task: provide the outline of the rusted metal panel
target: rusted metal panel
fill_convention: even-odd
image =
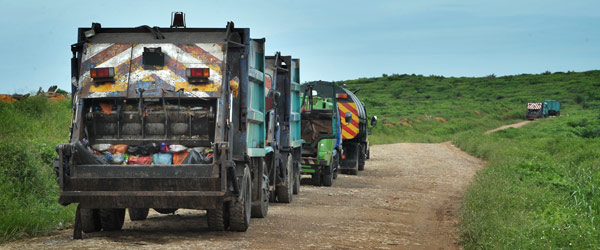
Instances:
[[[66,191],[195,191],[199,190],[206,191],[222,191],[220,188],[220,179],[216,178],[70,178],[70,181]]]
[[[202,178],[219,177],[217,176],[213,176],[215,166],[211,164],[191,164],[187,165],[150,165],[152,166],[134,165],[127,166],[119,165],[79,165],[72,170],[72,178]]]
[[[212,209],[216,208],[216,204],[225,200],[223,192],[196,191],[180,192],[166,192],[162,191],[150,192],[142,192],[138,191],[132,192],[88,191],[86,192],[64,192],[59,202],[64,203],[80,203],[82,208],[174,208],[205,209]]]
[[[99,44],[87,44],[84,48],[82,62],[80,66],[80,73],[79,84],[80,90],[79,95],[83,97],[95,98],[96,97],[126,97],[129,79],[132,47],[130,43],[101,43]],[[90,73],[90,69],[101,67],[114,67],[115,75],[115,80],[111,82],[99,83],[94,83]]]

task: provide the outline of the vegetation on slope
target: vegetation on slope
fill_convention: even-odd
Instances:
[[[462,149],[487,161],[486,167],[479,172],[466,194],[461,211],[461,229],[464,246],[468,249],[595,248],[600,244],[600,118],[600,70],[580,73],[563,73],[476,78],[461,78],[427,77],[412,75],[396,75],[341,82],[349,89],[362,89],[357,94],[366,105],[370,115],[379,115],[381,123],[374,131],[371,141],[375,143],[387,143],[408,141],[419,142],[436,142],[450,140]],[[538,102],[550,99],[560,100],[562,105],[560,117],[539,120],[518,129],[512,128],[485,135],[483,131],[524,119],[527,102]]]
[[[52,168],[51,163],[56,154],[55,149],[57,144],[68,141],[71,114],[69,100],[56,103],[40,97],[31,97],[20,102],[8,103],[0,103],[0,212],[0,242],[16,238],[25,235],[34,235],[44,233],[73,222],[74,208],[60,206],[57,201],[58,195],[58,189]]]
[[[350,90],[361,89],[356,95],[366,104],[369,116],[376,115],[381,119],[379,125],[373,130],[374,134],[369,140],[375,144],[401,142],[437,142],[450,140],[452,135],[463,131],[476,130],[485,130],[522,120],[525,114],[527,102],[539,102],[551,99],[560,100],[563,106],[576,105],[581,108],[592,108],[593,101],[599,98],[600,84],[600,70],[580,73],[573,72],[535,75],[523,74],[524,75],[496,77],[492,75],[480,78],[409,75],[394,75],[337,82]]]

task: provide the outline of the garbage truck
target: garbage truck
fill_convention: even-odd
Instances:
[[[335,92],[336,87],[333,83],[325,82],[315,82],[302,85],[304,89],[301,114],[301,137],[304,142],[302,146],[302,162],[301,173],[307,175],[311,175],[311,179],[312,185],[319,186],[332,186],[338,174],[338,168],[342,149],[341,145],[342,139],[340,120]]]
[[[276,52],[274,56],[267,56],[265,70],[265,100],[266,114],[265,118],[266,128],[266,145],[267,149],[266,162],[267,167],[265,175],[268,176],[269,193],[261,194],[263,199],[285,203],[291,203],[294,193],[298,193],[300,184],[299,173],[302,141],[300,137],[300,99],[299,76],[299,59],[294,59],[290,56],[282,56],[280,52]],[[263,206],[252,210],[254,217],[264,217],[269,207]]]
[[[532,120],[536,118],[545,118],[549,116],[560,116],[560,102],[555,100],[547,100],[543,102],[528,103],[527,108],[526,119]]]
[[[335,179],[338,173],[346,173],[352,175],[357,175],[359,171],[364,170],[365,162],[370,156],[370,145],[368,139],[369,129],[366,109],[364,105],[353,92],[334,83],[318,81],[306,85],[305,100],[309,100],[303,105],[302,128],[304,140],[310,140],[314,144],[308,143],[303,146],[303,164],[302,172],[312,174],[313,185],[322,185],[329,186],[329,181]],[[327,123],[328,130],[324,130],[324,113],[333,112],[328,118],[333,120]],[[369,122],[372,128],[377,125],[377,116],[372,116]],[[315,148],[319,153],[316,158],[314,152]],[[318,118],[312,113],[320,113]],[[329,175],[330,168],[333,173]],[[306,116],[303,111],[307,111]],[[323,133],[319,135],[315,133]],[[315,143],[318,141],[323,143]]]
[[[264,39],[251,39],[249,28],[236,28],[231,21],[223,28],[187,28],[183,13],[173,13],[171,26],[163,28],[146,26],[130,28],[106,28],[95,22],[91,27],[79,28],[77,43],[72,45],[71,73],[73,89],[73,116],[69,143],[57,145],[58,156],[54,165],[60,189],[59,203],[63,205],[78,203],[73,238],[82,238],[82,232],[121,230],[127,208],[132,219],[145,219],[149,208],[165,212],[172,212],[179,208],[206,210],[210,230],[246,231],[249,226],[252,208],[263,202],[258,194],[268,191],[268,178],[264,178],[266,149],[265,96],[264,78],[265,74]]]

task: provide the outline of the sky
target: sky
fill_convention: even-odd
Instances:
[[[493,0],[443,1],[439,0],[405,1],[396,0],[384,1],[273,0],[259,1],[153,1],[52,1],[0,0],[0,76],[0,93],[24,93],[55,85],[70,91],[70,45],[76,43],[77,27],[90,27],[92,22],[99,22],[104,27],[136,27],[142,25],[169,27],[172,10],[186,12],[187,27],[225,27],[227,21],[234,21],[236,27],[248,27],[253,38],[266,38],[266,55],[273,55],[277,50],[301,59],[301,81],[326,80],[344,80],[393,74],[412,74],[454,76],[512,75],[526,73],[581,71],[600,69],[600,0]]]

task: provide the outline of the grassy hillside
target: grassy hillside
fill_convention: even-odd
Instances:
[[[378,144],[404,141],[425,142],[436,142],[449,140],[452,135],[462,131],[493,128],[523,119],[526,109],[526,103],[551,99],[560,100],[563,105],[571,106],[575,105],[580,108],[591,108],[594,101],[600,98],[600,70],[580,73],[546,73],[539,75],[524,75],[499,77],[491,76],[479,78],[430,76],[412,75],[386,75],[376,78],[367,78],[338,82],[350,90],[361,89],[356,95],[366,104],[369,115],[377,115],[380,119],[380,125],[374,129],[374,135],[370,139],[372,143]]]
[[[472,154],[487,160],[487,166],[478,173],[467,193],[461,210],[461,229],[463,243],[467,249],[506,249],[597,248],[600,242],[600,128],[600,70],[580,73],[563,73],[476,78],[447,78],[434,76],[396,75],[339,82],[350,89],[362,89],[357,94],[366,105],[370,115],[379,115],[381,122],[370,139],[374,143],[411,142],[436,142],[449,140]],[[513,128],[486,135],[484,131],[523,119],[527,102],[542,101],[547,99],[561,100],[562,106],[561,117],[539,120],[518,129]]]
[[[51,102],[44,98],[33,97],[20,102],[10,103],[0,103],[0,212],[0,242],[16,238],[25,235],[34,235],[44,233],[73,222],[74,209],[70,207],[62,207],[57,203],[58,189],[52,168],[51,162],[55,154],[55,147],[59,143],[68,141],[68,128],[70,124],[70,102],[66,101],[57,103]]]

